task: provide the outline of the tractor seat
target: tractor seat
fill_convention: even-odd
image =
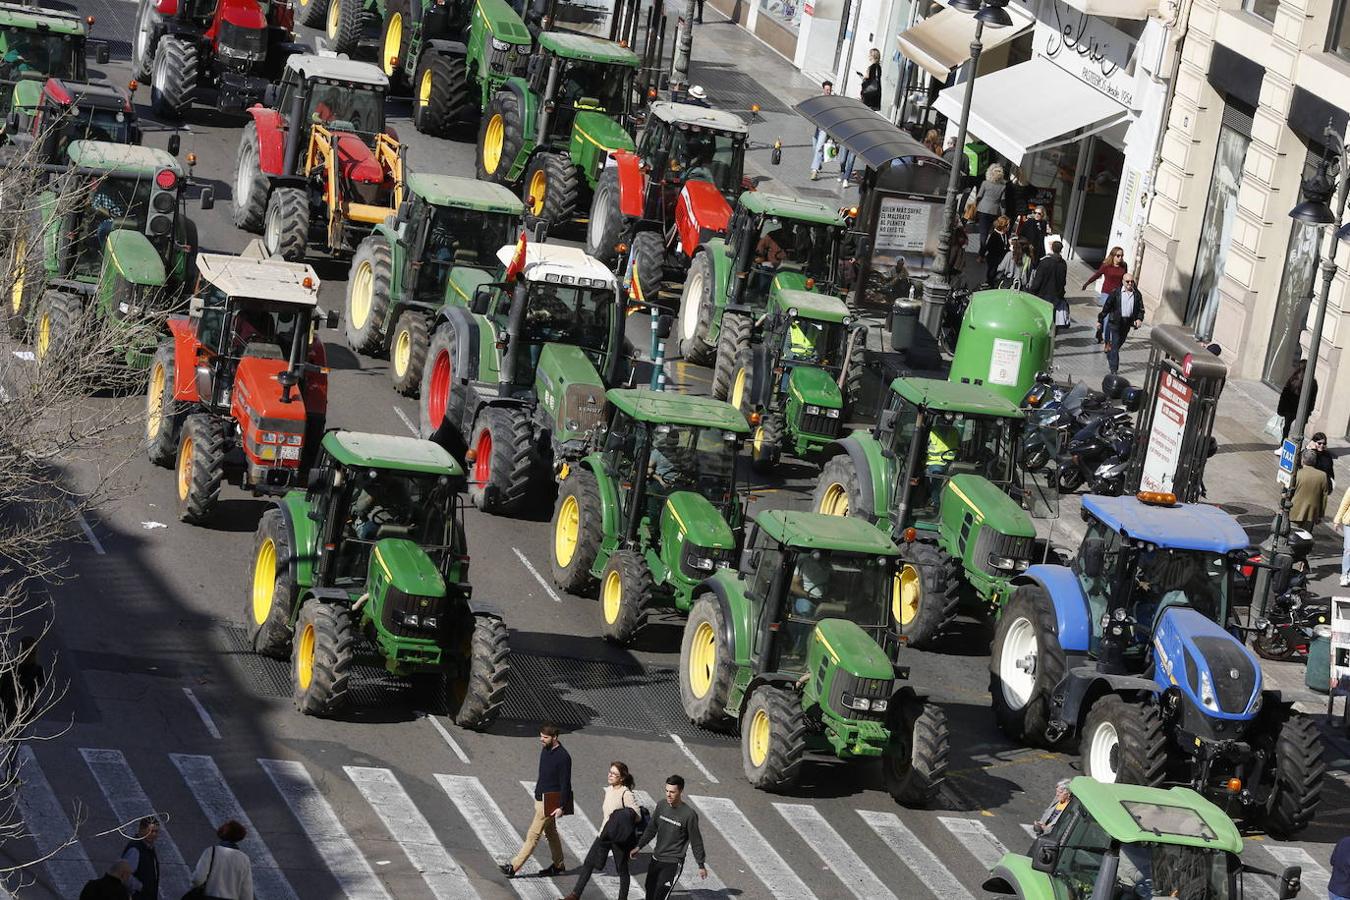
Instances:
[[[280,347],[262,338],[256,338],[249,341],[241,353],[241,357],[248,357],[268,359],[284,359],[285,357]]]
[[[343,133],[336,136],[337,145],[336,150],[339,169],[343,177],[351,182],[378,183],[383,182],[385,175],[383,168],[370,148],[355,134]]]
[[[410,538],[414,530],[414,526],[394,523],[386,523],[379,526],[375,539],[377,541],[387,538]]]
[[[847,619],[848,605],[844,602],[823,602],[816,609],[816,616],[817,620],[828,618],[836,618]]]

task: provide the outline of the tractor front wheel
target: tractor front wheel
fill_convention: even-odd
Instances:
[[[749,356],[751,325],[749,317],[741,314],[728,312],[723,315],[717,344],[711,390],[714,399],[727,400],[730,395],[737,372],[746,364]],[[747,365],[745,371],[750,372]],[[749,387],[749,382],[744,386]]]
[[[1294,714],[1285,719],[1275,740],[1274,759],[1274,783],[1265,811],[1264,825],[1269,834],[1286,840],[1306,828],[1319,802],[1326,766],[1323,756],[1323,742],[1315,722],[1310,717]]]
[[[512,515],[519,511],[527,499],[534,469],[533,431],[529,415],[522,409],[515,407],[486,407],[478,414],[469,448],[473,456],[470,468],[470,495],[475,506],[480,510],[498,515]]]
[[[426,317],[419,310],[405,309],[399,314],[391,341],[389,371],[395,390],[406,396],[414,397],[418,394],[429,343],[429,337]]]
[[[295,187],[278,187],[272,191],[268,201],[263,230],[263,243],[268,255],[279,256],[287,261],[295,262],[303,260],[306,254],[310,217],[307,189]]]
[[[641,555],[631,550],[619,550],[612,554],[601,576],[599,589],[602,619],[601,630],[603,638],[622,645],[630,644],[644,624],[646,615],[651,607],[655,590],[650,571]]]
[[[330,0],[297,0],[298,7],[295,18],[303,25],[310,28],[321,28],[325,23]]]
[[[236,169],[232,203],[234,224],[241,229],[256,233],[262,231],[268,206],[269,194],[269,182],[260,169],[259,137],[256,123],[252,119],[245,124],[236,156]]]
[[[756,690],[749,700],[741,722],[741,740],[743,768],[747,778],[754,787],[764,790],[777,791],[791,788],[797,783],[806,750],[806,740],[810,727],[802,710],[798,695],[784,688],[765,686]]]
[[[990,691],[993,711],[1000,730],[1015,741],[1047,748],[1058,742],[1048,740],[1048,731],[1052,719],[1051,694],[1065,674],[1066,658],[1058,639],[1057,617],[1048,593],[1039,584],[1028,584],[1017,587],[1005,606],[995,628],[990,657]]]
[[[351,263],[347,285],[344,332],[348,346],[359,354],[374,355],[384,348],[384,324],[391,304],[392,252],[387,238],[380,234],[372,234],[363,239],[357,248]]]
[[[882,759],[886,788],[896,802],[908,808],[925,808],[934,801],[945,778],[949,753],[949,735],[945,712],[935,704],[926,702],[915,694],[912,688],[904,687],[892,698],[888,710],[887,723],[891,733],[891,743]]]
[[[593,471],[577,465],[560,484],[553,516],[553,550],[551,561],[553,581],[562,590],[578,595],[590,588],[595,581],[591,573],[602,538],[602,511],[597,480]]]
[[[754,471],[761,474],[771,473],[777,466],[780,461],[784,436],[784,424],[782,418],[774,413],[764,417],[760,425],[756,426],[752,434],[751,445],[751,464]]]
[[[571,221],[576,211],[580,187],[580,175],[569,154],[540,151],[531,156],[521,191],[527,214],[537,220],[545,222],[551,229],[559,224]]]
[[[481,124],[477,145],[476,164],[478,180],[495,182],[506,185],[510,184],[509,173],[524,144],[524,136],[521,112],[518,97],[510,91],[500,91],[493,96]]]
[[[180,520],[193,524],[204,524],[216,505],[224,480],[224,459],[226,451],[226,442],[224,424],[207,414],[193,414],[186,419],[178,445],[176,468],[177,501]]]
[[[152,0],[142,0],[137,25],[137,32],[133,41],[132,52],[133,77],[143,83],[152,77],[157,45],[163,31],[163,24]]]
[[[683,359],[688,363],[705,366],[710,365],[714,359],[714,348],[708,340],[710,324],[715,314],[715,270],[708,251],[700,251],[694,257],[690,265],[682,291],[678,319],[678,334]]]
[[[79,334],[85,330],[79,327],[85,313],[83,305],[78,298],[57,290],[48,290],[42,296],[35,310],[34,347],[35,361],[40,365],[57,368],[52,371],[60,371],[61,367],[81,364],[78,360],[71,358],[93,349],[76,347],[75,342]]]
[[[297,709],[305,715],[330,716],[339,713],[347,704],[349,676],[355,654],[356,636],[347,607],[311,598],[301,608],[295,624],[292,653],[293,699]]]
[[[151,109],[156,116],[173,120],[181,119],[186,110],[190,107],[198,86],[200,63],[198,47],[180,38],[165,36],[158,41],[154,60],[151,85]]]
[[[735,673],[732,649],[724,639],[726,626],[721,608],[713,594],[704,593],[695,600],[684,628],[680,653],[679,680],[681,699],[685,714],[693,723],[710,729],[728,730],[733,723],[728,713],[729,696]]]
[[[924,542],[911,542],[902,545],[901,567],[893,585],[892,620],[897,633],[906,637],[910,646],[918,648],[930,647],[955,618],[959,599],[959,589],[962,578],[959,562],[936,545]]]
[[[325,30],[328,41],[328,49],[337,54],[350,54],[356,47],[362,32],[363,18],[363,0],[329,0],[325,18]]]
[[[431,52],[423,52],[423,59],[415,78],[415,88],[413,118],[415,127],[418,131],[438,137],[452,137],[455,124],[471,120],[475,112],[474,101],[469,89],[467,69],[464,59]]]
[[[455,364],[456,334],[451,324],[442,323],[432,335],[421,375],[419,413],[419,436],[440,444],[462,459],[465,451],[464,440],[458,429],[462,414],[461,399],[452,410],[457,373]]]
[[[1098,699],[1091,707],[1082,730],[1080,749],[1084,774],[1104,783],[1115,783],[1160,786],[1166,773],[1167,757],[1167,740],[1158,710],[1151,704],[1128,701],[1119,695],[1109,694]]]
[[[812,507],[818,513],[837,516],[864,516],[866,512],[863,501],[859,474],[852,458],[843,452],[827,460],[823,467],[812,495]]]
[[[638,279],[644,295],[650,302],[655,302],[664,281],[665,263],[665,245],[660,232],[647,230],[637,233],[633,238],[630,250],[633,276]]]
[[[593,195],[586,232],[585,248],[587,253],[607,265],[612,264],[617,258],[617,246],[624,231],[625,222],[620,207],[620,192],[617,167],[609,166],[601,170]]]
[[[510,656],[507,627],[501,619],[494,616],[474,616],[472,631],[465,642],[462,675],[448,681],[449,714],[456,725],[475,730],[487,729],[497,717],[504,701],[510,678]]]
[[[284,660],[290,652],[292,635],[290,621],[296,594],[296,587],[292,567],[294,561],[293,540],[287,523],[280,510],[273,508],[264,513],[255,532],[252,575],[244,595],[244,619],[251,646],[257,654]]]
[[[164,343],[157,348],[152,361],[147,388],[146,403],[146,442],[148,458],[152,464],[167,468],[174,464],[180,420],[179,408],[174,393],[175,371],[174,344]]]

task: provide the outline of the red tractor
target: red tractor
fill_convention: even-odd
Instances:
[[[180,118],[193,103],[221,110],[240,110],[262,100],[269,84],[276,80],[287,57],[310,49],[295,42],[293,8],[289,0],[139,0],[137,30],[133,44],[133,68],[136,78],[151,84],[151,109],[159,117]]]
[[[74,140],[89,140],[117,144],[140,145],[142,132],[130,94],[126,89],[105,81],[75,83],[52,77],[44,81],[33,105],[14,104],[6,131],[9,145],[17,150],[27,150],[37,144],[36,162],[59,165],[64,159],[67,146]],[[172,134],[169,153],[176,156],[179,139]]]
[[[200,254],[196,260],[200,279],[187,316],[173,315],[167,321],[172,337],[159,346],[151,364],[146,403],[147,456],[157,465],[176,467],[179,516],[184,521],[200,525],[210,517],[227,476],[238,473],[240,486],[256,494],[278,494],[298,485],[319,449],[326,422],[328,380],[324,346],[315,333],[317,324],[325,318],[317,306],[319,282],[311,266],[267,258],[257,240],[242,255]],[[328,315],[327,325],[336,325],[336,314]]]

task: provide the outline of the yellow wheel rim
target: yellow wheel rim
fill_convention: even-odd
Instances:
[[[610,571],[606,576],[603,584],[601,594],[603,613],[606,623],[611,625],[617,622],[622,606],[623,598],[622,581],[618,571]]]
[[[51,323],[50,314],[44,311],[39,319],[36,338],[36,355],[39,360],[45,359],[49,351],[51,342]]]
[[[747,376],[747,372],[744,367],[740,367],[736,373],[729,399],[730,404],[740,410],[744,399]]]
[[[917,569],[907,563],[894,578],[893,587],[892,615],[902,626],[910,624],[917,615],[921,604],[922,594],[922,583]]]
[[[485,130],[483,149],[483,160],[484,170],[490,174],[495,174],[501,162],[504,140],[504,121],[500,113],[495,113],[489,120]]]
[[[150,380],[147,402],[146,433],[148,440],[153,440],[158,433],[161,425],[163,414],[163,406],[162,399],[167,377],[164,367],[158,364],[153,367]]]
[[[751,763],[757,767],[763,765],[767,757],[770,742],[771,728],[770,720],[767,711],[760,707],[753,712],[747,735],[748,746]]]
[[[296,662],[296,674],[299,687],[303,690],[307,690],[312,682],[315,644],[315,630],[312,623],[307,623],[303,629],[299,641]],[[332,0],[335,4],[336,0]]]
[[[401,13],[394,13],[389,20],[382,46],[382,55],[381,64],[386,75],[392,77],[395,73],[401,46],[403,27]]]
[[[432,94],[433,77],[431,68],[427,68],[423,73],[419,82],[418,93],[418,104],[424,107],[429,105]]]
[[[363,260],[357,265],[357,270],[351,281],[351,289],[349,305],[349,317],[353,327],[359,329],[364,327],[369,319],[373,301],[373,267],[369,261]]]
[[[570,565],[575,555],[579,539],[579,504],[574,496],[569,495],[564,498],[559,511],[557,524],[555,530],[554,546],[555,558],[559,566],[565,568]]]
[[[410,332],[406,329],[398,332],[396,336],[393,357],[394,373],[401,378],[407,373],[411,358],[412,340]]]
[[[17,315],[22,312],[24,293],[24,286],[26,271],[26,241],[20,240],[15,251],[13,281],[11,289],[11,309],[13,314]]]
[[[184,437],[180,450],[177,471],[177,483],[179,500],[186,501],[190,491],[192,477],[193,455],[193,441],[191,437]]]
[[[255,560],[252,589],[252,615],[256,625],[264,624],[270,615],[274,595],[277,555],[275,543],[271,538],[267,538],[259,547]]]
[[[828,515],[845,516],[849,515],[849,503],[848,490],[841,484],[836,482],[828,485],[823,494],[819,506],[818,512]]]
[[[330,0],[327,14],[326,25],[326,32],[330,40],[336,39],[339,29],[341,0]]]
[[[548,185],[548,178],[544,169],[534,171],[529,182],[528,199],[531,213],[536,216],[542,214],[544,207],[544,203]]]
[[[716,636],[711,623],[704,621],[697,625],[691,641],[688,676],[691,691],[695,697],[700,699],[708,695],[712,685],[717,653]]]
[[[753,440],[753,449],[755,454],[758,455],[762,453],[763,449],[764,428],[760,426],[755,429]]]

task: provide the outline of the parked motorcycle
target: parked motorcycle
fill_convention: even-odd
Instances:
[[[1023,398],[1022,407],[1031,427],[1023,431],[1021,460],[1026,471],[1038,471],[1049,462],[1050,454],[1048,435],[1053,431],[1058,433],[1057,447],[1067,448],[1072,437],[1077,434],[1090,422],[1104,414],[1120,412],[1119,408],[1112,405],[1113,400],[1124,400],[1126,409],[1137,409],[1137,394],[1123,377],[1108,375],[1103,380],[1102,391],[1094,391],[1085,383],[1080,382],[1072,386],[1057,384],[1046,374],[1041,374]]]
[[[1059,488],[1062,494],[1072,492],[1085,484],[1090,493],[1117,496],[1123,492],[1126,471],[1135,441],[1135,434],[1131,414],[1123,409],[1102,413],[1089,421],[1070,439],[1060,460],[1059,477]]]
[[[1264,614],[1253,623],[1254,630],[1253,649],[1263,658],[1271,660],[1286,660],[1305,656],[1314,637],[1330,634],[1330,600],[1313,595],[1308,585],[1309,557],[1313,543],[1311,535],[1296,528],[1290,537],[1291,559],[1287,569],[1282,567],[1273,572],[1271,597]],[[1255,566],[1260,564],[1262,557],[1258,554],[1241,570],[1243,574],[1255,575]]]

